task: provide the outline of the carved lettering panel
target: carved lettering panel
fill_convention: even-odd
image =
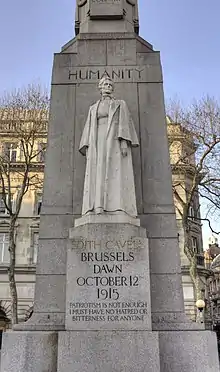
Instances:
[[[70,84],[97,83],[103,75],[105,73],[107,73],[115,83],[119,82],[128,83],[134,82],[132,83],[162,82],[162,77],[160,67],[159,65],[151,65],[147,66],[109,66],[103,67],[99,66],[77,67],[59,66],[59,73],[53,75],[52,84]]]
[[[123,18],[123,9],[122,0],[90,0],[90,18],[93,19],[106,19],[104,20],[113,19],[118,19]]]
[[[148,250],[147,239],[139,238],[132,238],[128,240],[121,239],[117,240],[90,240],[79,238],[75,238],[71,242],[68,252],[66,319],[66,325],[67,329],[149,329],[151,321],[150,312],[150,296]]]

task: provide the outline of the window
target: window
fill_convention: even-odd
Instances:
[[[195,212],[193,207],[191,205],[189,208],[189,215],[193,220],[195,216]]]
[[[0,263],[9,263],[10,259],[10,255],[8,250],[9,244],[9,237],[8,233],[0,233]]]
[[[6,161],[15,162],[16,162],[17,158],[17,143],[13,142],[15,143],[6,142],[5,144],[4,142],[4,156]]]
[[[36,215],[40,215],[41,211],[42,201],[42,195],[41,193],[37,193],[36,195],[35,204],[35,213]]]
[[[2,346],[2,337],[4,330],[5,332],[8,327],[10,322],[10,321],[7,317],[5,312],[0,306],[0,350]]]
[[[5,215],[9,214],[9,213],[6,207],[5,208],[5,204],[1,193],[0,195],[0,215],[4,215],[3,214]],[[13,207],[13,196],[11,196],[12,202],[12,209]],[[8,195],[6,195],[6,202],[8,202]]]
[[[198,245],[198,241],[197,237],[192,237],[191,242],[192,240],[192,248],[195,253],[198,253],[199,250],[198,247],[199,249]]]
[[[3,200],[2,195],[0,195],[0,214],[7,214],[7,210],[5,206],[5,204]]]
[[[37,260],[38,247],[39,243],[39,233],[37,232],[33,232],[33,246],[32,259],[32,263],[35,264],[36,264]]]
[[[19,155],[19,161],[25,161],[24,150],[22,143],[20,143],[19,150],[20,154]]]
[[[40,162],[44,163],[45,161],[46,144],[47,143],[38,143],[38,159],[36,159]]]

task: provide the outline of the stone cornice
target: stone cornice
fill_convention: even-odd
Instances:
[[[33,265],[17,265],[15,269],[15,274],[35,274],[36,272],[36,265],[32,264]],[[1,264],[0,267],[0,275],[3,274],[7,274],[8,272],[8,266],[3,264]]]
[[[199,276],[205,276],[207,279],[212,273],[213,272],[209,269],[205,269],[207,268],[201,266],[197,266],[197,268]],[[190,275],[190,266],[188,265],[183,265],[185,266],[181,266],[181,271],[183,275]]]

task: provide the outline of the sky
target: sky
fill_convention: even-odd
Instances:
[[[194,98],[199,98],[206,94],[220,98],[220,20],[220,0],[139,0],[140,28],[140,35],[154,46],[155,51],[160,49],[163,69],[165,98],[167,99],[178,96],[183,103],[187,104]],[[53,57],[53,53],[59,52],[62,45],[74,37],[75,0],[9,0],[1,1],[0,22],[0,93],[24,86],[32,82],[38,82],[49,88],[50,84]]]

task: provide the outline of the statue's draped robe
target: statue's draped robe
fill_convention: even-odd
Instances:
[[[131,148],[139,145],[138,139],[130,113],[125,102],[121,100],[111,100],[109,108],[108,117],[106,117],[107,125],[104,136],[99,134],[98,125],[97,113],[100,101],[90,107],[87,119],[81,139],[79,150],[82,154],[87,156],[86,168],[84,184],[84,190],[82,212],[82,216],[98,207],[103,208],[105,212],[123,211],[129,215],[135,217],[137,216],[136,201],[133,170]],[[128,143],[127,156],[122,156],[120,142],[123,140]],[[96,205],[97,195],[102,195],[102,205]],[[100,164],[102,164],[102,168],[100,172]]]

